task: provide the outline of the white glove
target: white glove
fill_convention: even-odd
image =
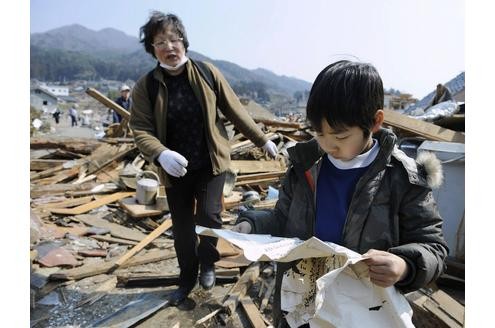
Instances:
[[[164,170],[170,175],[176,177],[180,177],[184,176],[187,172],[186,168],[188,164],[188,162],[186,158],[180,154],[174,151],[168,150],[164,150],[166,151],[161,152],[158,158],[158,161]]]
[[[250,223],[246,221],[243,221],[231,228],[231,231],[248,234],[251,232],[252,228]]]
[[[264,146],[263,145],[263,149],[272,157],[275,158],[278,152],[277,146],[270,140],[268,140]]]

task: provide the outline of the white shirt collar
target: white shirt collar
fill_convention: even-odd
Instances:
[[[344,170],[357,168],[366,167],[370,165],[374,160],[378,154],[380,148],[377,140],[373,138],[373,146],[365,153],[359,155],[352,159],[348,161],[344,161],[337,159],[333,158],[330,154],[327,154],[328,158],[333,165],[339,169]]]

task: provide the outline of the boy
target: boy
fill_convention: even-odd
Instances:
[[[318,76],[312,87],[307,106],[307,118],[317,134],[315,139],[299,143],[288,150],[291,163],[279,192],[279,199],[273,212],[246,211],[242,214],[233,230],[246,233],[268,233],[275,236],[297,237],[303,240],[315,236],[322,240],[342,245],[366,256],[365,262],[369,267],[370,279],[376,285],[386,287],[394,285],[404,292],[420,288],[435,280],[443,271],[445,258],[448,251],[442,232],[442,221],[433,198],[431,188],[440,186],[442,178],[441,166],[435,155],[421,154],[416,161],[408,157],[395,146],[397,138],[390,130],[381,128],[384,118],[384,97],[382,80],[374,67],[369,64],[340,61],[327,66]],[[274,319],[277,327],[283,327],[287,325],[280,312],[280,288],[283,274],[292,264],[278,263],[274,307]]]

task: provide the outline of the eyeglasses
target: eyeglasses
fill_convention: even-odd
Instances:
[[[177,37],[177,38],[170,39],[168,40],[164,40],[154,43],[151,45],[157,49],[161,50],[165,49],[168,43],[175,47],[179,45],[180,44],[178,43],[183,41],[183,38],[181,38]]]

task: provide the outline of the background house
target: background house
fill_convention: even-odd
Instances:
[[[39,110],[43,110],[45,112],[52,112],[57,108],[58,102],[57,96],[49,91],[43,88],[39,87],[31,88],[30,95],[30,105]]]
[[[66,86],[52,85],[44,84],[40,84],[39,87],[48,91],[54,95],[57,96],[69,96],[69,88]]]

